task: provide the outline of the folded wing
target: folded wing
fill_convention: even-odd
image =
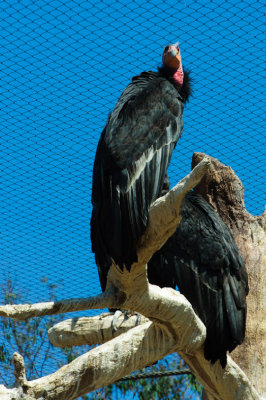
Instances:
[[[91,230],[92,248],[96,258],[103,290],[106,284],[106,276],[112,259],[121,267],[125,264],[129,270],[130,265],[137,260],[136,251],[136,245],[147,224],[149,206],[161,193],[166,172],[174,147],[182,132],[184,102],[175,86],[167,79],[154,72],[146,72],[133,79],[131,84],[123,92],[103,131],[97,150],[94,167],[92,196],[93,210],[91,224]]]
[[[156,284],[162,287],[178,287],[180,291],[189,301],[200,318],[207,327],[207,335],[205,343],[205,357],[213,363],[219,359],[222,366],[226,366],[226,351],[231,351],[239,344],[243,342],[245,333],[246,311],[246,296],[248,292],[248,283],[246,270],[241,256],[229,229],[213,209],[200,195],[190,192],[186,196],[183,202],[181,212],[182,219],[175,233],[153,257],[148,266],[148,276],[150,283]]]

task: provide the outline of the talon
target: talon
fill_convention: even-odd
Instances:
[[[136,326],[140,325],[141,319],[141,314],[137,313]]]
[[[113,319],[111,325],[112,329],[115,331],[117,331],[119,327],[117,323],[118,323],[118,320],[121,314],[122,314],[124,313],[120,310],[116,310],[114,314]],[[124,322],[122,321],[123,322],[119,325],[122,326],[120,325]]]

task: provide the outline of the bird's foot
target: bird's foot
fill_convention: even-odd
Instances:
[[[116,331],[122,326],[122,324],[132,316],[135,315],[137,316],[136,322],[136,326],[140,325],[141,319],[141,314],[127,310],[116,310],[114,314],[113,319],[111,325],[113,330]],[[122,316],[123,316],[123,318],[119,318]]]

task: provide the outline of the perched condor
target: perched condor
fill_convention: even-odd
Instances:
[[[93,172],[91,234],[92,246],[99,272],[102,289],[105,290],[107,274],[111,264],[111,258],[122,268],[124,264],[129,271],[133,262],[137,261],[136,246],[139,239],[147,226],[149,206],[160,196],[168,165],[174,148],[182,132],[183,126],[183,114],[184,106],[190,95],[190,82],[188,73],[182,69],[180,47],[176,44],[166,46],[163,53],[163,63],[157,72],[144,72],[137,76],[133,77],[132,81],[123,92],[108,120],[100,138],[96,154]]]
[[[183,126],[182,118],[184,106],[190,95],[190,82],[188,72],[183,72],[180,50],[176,44],[165,47],[163,54],[163,64],[158,72],[144,72],[134,78],[122,94],[109,118],[103,131],[97,149],[93,173],[91,234],[92,246],[98,268],[102,290],[105,290],[108,272],[112,258],[121,268],[124,264],[129,270],[131,264],[137,260],[136,247],[139,239],[147,226],[149,206],[159,197],[169,191],[169,184],[166,172],[173,150],[182,132]],[[178,287],[188,300],[207,328],[207,336],[205,344],[205,357],[212,362],[219,359],[222,366],[226,366],[226,351],[231,351],[244,340],[246,313],[246,296],[248,292],[247,276],[244,264],[230,231],[218,215],[206,201],[194,192],[190,192],[184,199],[181,209],[182,219],[175,233],[157,253],[153,256],[148,265],[148,278],[150,282],[161,287]]]
[[[248,279],[244,263],[229,229],[210,205],[202,197],[191,190],[184,199],[181,208],[181,221],[176,231],[165,244],[152,258],[148,264],[148,279],[150,283],[163,287],[178,287],[181,293],[189,300],[194,310],[206,326],[207,332],[204,351],[205,357],[213,363],[219,359],[223,369],[226,364],[226,351],[231,352],[237,345],[242,343],[245,335],[246,309],[246,296],[248,292]]]

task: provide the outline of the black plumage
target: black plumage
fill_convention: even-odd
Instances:
[[[188,99],[190,93],[189,74],[182,71],[182,82],[178,81],[174,76],[178,69],[164,65],[156,72],[144,72],[133,78],[131,82],[123,92],[109,118],[100,138],[96,154],[93,173],[91,233],[92,246],[99,272],[102,289],[105,289],[107,275],[112,259],[122,268],[123,264],[129,269],[133,262],[137,261],[136,249],[137,243],[147,225],[149,206],[160,196],[168,165],[174,148],[182,132],[183,126],[182,117],[185,103]],[[164,53],[182,69],[181,58],[178,46],[167,46]],[[180,56],[177,62],[175,56]]]
[[[179,48],[175,45],[165,47],[163,58],[163,66],[156,72],[148,71],[134,77],[122,94],[108,120],[99,141],[93,171],[91,234],[92,246],[98,268],[102,291],[106,288],[108,271],[113,260],[122,268],[124,264],[129,269],[133,262],[137,261],[136,247],[138,242],[147,225],[149,206],[170,188],[166,172],[173,150],[182,132],[183,126],[182,116],[185,104],[190,94],[190,81],[188,73],[183,73]],[[205,357],[212,362],[219,359],[223,368],[226,364],[226,351],[231,351],[244,340],[246,313],[246,296],[248,292],[247,276],[244,264],[230,231],[218,215],[202,197],[192,192],[186,195],[181,208],[181,221],[175,233],[157,253],[153,256],[148,265],[148,278],[150,282],[161,287],[177,287],[185,295],[207,328],[207,336],[205,344]]]
[[[206,326],[207,334],[205,345],[205,357],[213,363],[219,359],[222,366],[226,366],[226,352],[231,351],[239,344],[243,342],[245,333],[246,311],[246,296],[248,292],[248,279],[244,263],[230,231],[224,222],[208,203],[199,195],[192,191],[186,195],[181,208],[181,221],[174,234],[157,253],[153,256],[148,265],[148,278],[150,283],[163,287],[178,287],[181,293],[189,300],[194,310]]]

